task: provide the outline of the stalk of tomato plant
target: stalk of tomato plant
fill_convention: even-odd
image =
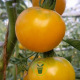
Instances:
[[[0,80],[6,80],[6,69],[8,62],[13,50],[17,40],[16,38],[15,31],[15,24],[17,16],[16,12],[16,8],[15,3],[16,5],[16,0],[6,0],[6,2],[5,2],[8,15],[9,21],[9,25],[5,39],[4,47],[3,54],[3,68],[0,70],[2,70],[1,74],[2,72],[2,77],[0,77]]]
[[[8,36],[7,49],[7,56],[6,58],[8,61],[11,55],[17,40],[15,33],[15,24],[17,16],[16,12],[16,8],[15,3],[16,5],[16,0],[9,0],[11,1],[6,1],[6,6],[9,20],[9,32]]]
[[[41,4],[41,0],[39,2],[40,7],[47,9],[54,10],[55,9],[56,1],[57,0],[44,0],[42,6]]]
[[[17,65],[15,64],[13,68],[13,72],[14,80],[17,80]],[[16,52],[14,53],[14,57],[17,58],[19,53],[18,44],[16,44]]]
[[[2,74],[3,70],[3,61],[1,57],[0,58],[0,80],[3,80],[3,72]]]
[[[44,0],[42,6],[41,4],[41,0],[39,1],[39,5],[43,8],[53,10],[55,9],[56,1],[57,0]],[[44,52],[43,56],[44,58],[49,57],[53,57],[55,53],[54,50],[50,50],[52,51]]]

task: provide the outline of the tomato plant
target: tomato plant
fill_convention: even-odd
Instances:
[[[28,77],[27,75],[28,80],[75,80],[75,74],[74,70],[72,66],[65,58],[59,57],[50,57],[46,58],[36,59],[31,65],[28,71]]]
[[[15,28],[17,38],[19,41],[24,47],[33,51],[40,52],[45,52],[50,50],[54,48],[60,43],[64,36],[65,32],[65,24],[63,20],[60,15],[56,13],[57,12],[51,10],[45,9],[38,7],[31,7],[33,8],[29,8],[25,10],[21,13],[17,19],[16,24],[16,30]]]
[[[66,0],[56,0],[56,3],[55,8],[56,12],[57,12],[61,15],[62,15],[65,9],[66,5]],[[32,0],[33,6],[39,6],[39,0]],[[42,4],[44,0],[41,0],[41,2]]]

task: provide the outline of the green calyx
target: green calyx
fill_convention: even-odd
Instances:
[[[56,0],[44,0],[42,4],[41,3],[42,0],[40,0],[39,3],[40,7],[47,9],[54,10],[55,8]]]

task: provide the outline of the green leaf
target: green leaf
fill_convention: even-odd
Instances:
[[[62,40],[68,43],[70,45],[79,50],[80,50],[80,40],[76,39],[65,39],[67,40]]]

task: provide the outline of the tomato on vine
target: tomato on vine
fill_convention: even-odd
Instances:
[[[19,43],[18,45],[20,49],[25,50],[27,49],[23,46],[21,46],[23,45]]]
[[[16,30],[15,28],[17,38],[22,45],[27,49],[38,52],[45,52],[50,50],[54,48],[60,43],[64,36],[65,32],[65,23],[59,14],[58,14],[54,11],[46,9],[45,9],[38,7],[31,7],[33,8],[29,8],[23,11],[18,17],[16,23]]]
[[[75,80],[75,73],[73,68],[69,61],[68,61],[65,59],[61,57],[50,57],[46,58],[36,59],[35,62],[34,60],[30,67],[28,71],[27,79],[30,80]]]

